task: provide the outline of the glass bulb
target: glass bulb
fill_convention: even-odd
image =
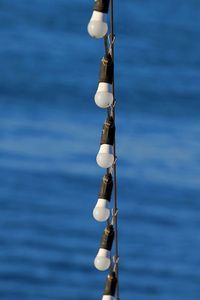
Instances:
[[[110,209],[108,208],[109,204],[109,202],[105,199],[100,199],[102,198],[98,199],[97,203],[93,211],[93,215],[94,219],[100,222],[104,222],[104,221],[108,220],[108,219],[110,215]]]
[[[113,165],[114,159],[114,158],[113,154],[105,153],[98,153],[96,159],[98,165],[103,168],[109,168]]]
[[[106,250],[107,249],[102,249],[100,248],[98,253],[94,261],[94,264],[96,268],[100,271],[104,271],[108,269],[109,268],[111,263],[110,256],[110,251]]]
[[[108,30],[108,26],[106,22],[107,15],[103,13],[96,11],[94,11],[91,18],[89,23],[88,26],[88,32],[90,35],[90,36],[98,39],[104,37],[106,34]]]
[[[116,300],[116,298],[110,295],[104,295],[102,299],[103,300]]]
[[[100,107],[101,108],[108,108],[113,102],[112,85],[108,83],[104,82],[100,82],[98,86],[97,93],[96,91],[95,97],[95,101],[96,105]]]
[[[106,34],[108,30],[108,27],[106,23],[99,21],[91,21],[88,25],[88,32],[90,35],[90,36],[98,39],[104,37]]]
[[[95,96],[95,102],[98,107],[103,108],[107,108],[111,105],[113,101],[113,97],[112,93],[106,92],[97,92]]]
[[[110,168],[113,164],[114,162],[113,147],[112,145],[104,144],[102,144],[96,158],[97,163],[100,167],[105,168]]]

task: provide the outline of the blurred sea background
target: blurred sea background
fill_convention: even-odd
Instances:
[[[0,0],[0,294],[0,300],[86,300],[101,299],[107,273],[98,272],[92,265],[97,252],[104,225],[93,221],[92,212],[97,200],[100,182],[104,172],[96,165],[95,157],[98,150],[102,125],[106,116],[105,111],[96,107],[93,99],[97,86],[99,66],[104,51],[102,40],[92,40],[87,33],[87,24],[92,13],[93,1],[70,0]],[[119,206],[120,284],[121,300],[196,300],[200,299],[200,124],[200,20],[199,16],[200,2],[196,0],[132,1],[115,1],[116,33],[116,86],[117,108],[118,184]]]

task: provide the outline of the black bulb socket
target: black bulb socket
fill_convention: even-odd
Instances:
[[[100,244],[100,248],[110,251],[111,251],[114,238],[114,229],[113,224],[112,226],[111,224],[107,226],[104,231]]]
[[[94,9],[96,11],[101,12],[107,14],[109,9],[110,0],[95,0]]]
[[[115,295],[117,285],[117,281],[116,274],[115,272],[111,272],[108,276],[106,282],[105,288],[104,291],[104,295],[116,296]]]
[[[100,145],[105,144],[111,145],[113,146],[115,138],[115,126],[113,118],[110,115],[106,120],[103,126],[101,137],[101,140]]]
[[[110,84],[114,83],[113,82],[114,67],[113,60],[110,54],[111,53],[108,53],[102,58],[100,66],[99,81],[99,83],[102,82]]]
[[[103,176],[102,182],[99,193],[99,198],[104,199],[105,199],[110,202],[112,193],[113,185],[112,175],[111,174],[107,174]]]

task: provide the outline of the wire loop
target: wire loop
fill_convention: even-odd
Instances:
[[[112,104],[113,109],[116,105],[116,100],[115,98]]]
[[[111,224],[114,225],[115,224],[115,220],[118,215],[118,209],[115,210],[115,209],[110,210],[112,211],[112,215]]]
[[[107,38],[108,38],[109,46],[109,53],[113,52],[112,51],[113,46],[115,42],[116,37],[114,34],[112,39],[112,34],[109,34]]]

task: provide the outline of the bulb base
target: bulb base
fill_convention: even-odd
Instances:
[[[114,297],[115,295],[117,283],[116,273],[115,272],[111,272],[108,276],[106,282],[105,288],[104,291],[104,295],[108,296],[112,296]]]
[[[110,202],[112,193],[113,185],[112,175],[111,174],[108,174],[104,175],[99,193],[99,198],[105,199]]]
[[[94,9],[96,11],[102,12],[107,14],[108,13],[110,0],[95,0]]]
[[[111,53],[107,53],[102,59],[100,66],[99,82],[105,82],[110,84],[114,83],[113,82],[114,66],[112,58],[110,54]]]
[[[110,116],[109,116],[104,123],[101,135],[101,139],[100,143],[101,145],[104,144],[112,145],[113,146],[115,138],[115,126],[113,118]]]
[[[114,229],[113,224],[112,226],[111,224],[107,226],[104,230],[100,244],[100,248],[103,249],[110,251],[111,251],[114,238]]]

